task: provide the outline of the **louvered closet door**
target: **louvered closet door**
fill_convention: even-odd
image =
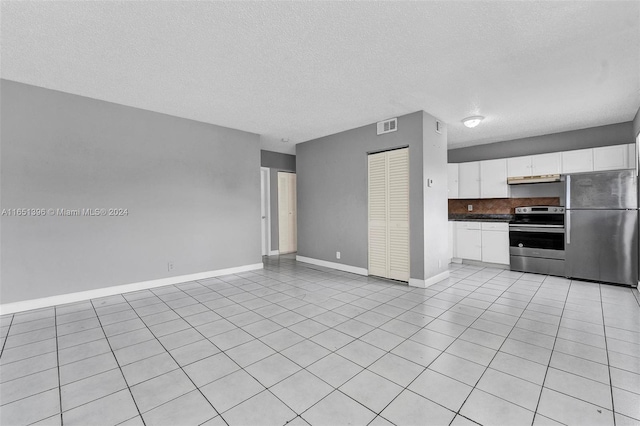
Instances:
[[[409,189],[408,148],[369,155],[369,274],[405,281],[409,281]]]
[[[408,162],[408,149],[402,149],[387,152],[388,166],[388,209],[389,273],[388,278],[405,281],[409,281],[409,185]]]
[[[388,271],[388,229],[387,202],[387,180],[386,153],[370,154],[368,158],[369,166],[369,187],[368,191],[369,213],[369,274],[378,276],[387,277]]]

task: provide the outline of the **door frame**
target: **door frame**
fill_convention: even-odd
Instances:
[[[265,212],[265,220],[261,220],[261,251],[263,256],[268,256],[271,251],[271,221],[270,200],[271,196],[270,191],[270,168],[262,167],[260,168],[261,184],[260,192],[261,202],[261,210]],[[263,223],[266,229],[262,227]]]

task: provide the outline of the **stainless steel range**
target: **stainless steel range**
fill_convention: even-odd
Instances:
[[[510,270],[528,272],[562,276],[565,276],[565,208],[560,206],[530,206],[528,207],[516,207],[515,212],[515,218],[509,225],[510,257]]]

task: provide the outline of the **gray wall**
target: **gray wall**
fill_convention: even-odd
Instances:
[[[271,238],[271,250],[279,250],[279,234],[278,211],[278,194],[277,173],[280,171],[287,171],[296,172],[296,156],[287,154],[269,151],[261,150],[261,166],[270,168],[270,216]]]
[[[588,148],[633,143],[634,139],[633,122],[625,122],[616,124],[539,136],[480,145],[448,150],[448,162],[455,163],[521,156]]]
[[[637,112],[633,121],[633,135],[634,137],[640,134],[640,107]]]
[[[409,146],[410,164],[410,180],[411,278],[424,279],[424,211],[422,183],[423,177],[423,111],[398,117],[398,131],[376,136],[376,123],[296,145],[297,169],[298,222],[298,255],[368,269],[367,153],[398,147]],[[336,251],[341,251],[341,260],[336,259]],[[446,216],[446,200],[443,212]],[[446,174],[444,182],[446,188]]]
[[[260,151],[261,157],[261,166],[264,167],[277,169],[291,171],[296,171],[296,155],[286,154],[277,152],[262,150]]]
[[[252,264],[260,263],[260,156],[258,135],[22,84],[1,80],[1,137],[2,143],[1,208],[127,208],[128,217],[1,217],[2,280],[2,304],[11,302]],[[167,261],[174,261],[174,271],[168,272]]]

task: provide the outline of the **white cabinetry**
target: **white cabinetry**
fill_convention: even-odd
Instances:
[[[454,222],[449,222],[450,256],[455,258],[507,265],[509,264],[509,248],[508,223],[500,222],[467,222],[458,221]]]
[[[593,149],[594,169],[596,171],[622,169],[627,168],[628,160],[627,161],[628,149],[626,145],[616,145],[614,146],[599,147]]]
[[[455,237],[455,246],[456,256],[463,259],[476,260],[480,261],[482,257],[481,229],[480,222],[456,222]]]
[[[508,173],[509,177],[531,176],[531,157],[529,156],[524,157],[515,157],[507,159]]]
[[[446,166],[448,166],[448,199],[454,199],[459,198],[459,184],[458,180],[459,172],[459,165],[456,163],[450,163]]]
[[[507,159],[508,176],[512,177],[533,176],[555,174],[559,174],[561,169],[561,153],[553,153],[511,158]]]
[[[636,168],[636,159],[635,144],[619,145],[517,157],[462,163],[448,163],[448,184],[449,198],[505,198],[510,196],[510,188],[506,182],[506,177],[516,177],[574,173],[631,168]]]
[[[482,261],[484,262],[502,264],[509,264],[509,248],[508,223],[481,222],[481,229]]]
[[[562,173],[576,173],[593,171],[593,149],[580,149],[582,150],[577,150],[562,152]]]
[[[448,224],[448,257],[450,262],[456,256],[455,251],[455,242],[454,237],[455,233],[454,228],[455,224],[453,221],[449,221]]]
[[[561,155],[560,151],[555,153],[541,154],[532,156],[532,176],[558,174],[561,172]]]
[[[508,198],[510,193],[508,184],[507,183],[507,159],[497,159],[495,160],[480,161],[480,194],[481,198]]]
[[[458,183],[459,181],[458,198],[463,199],[476,198],[480,198],[480,162],[459,163],[459,174]]]

